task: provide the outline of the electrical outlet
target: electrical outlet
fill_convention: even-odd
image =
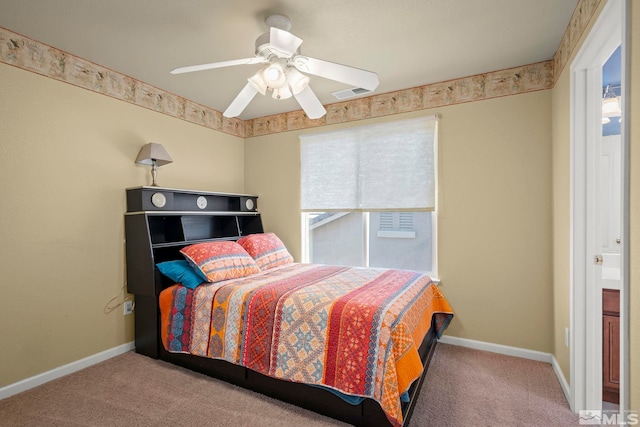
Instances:
[[[565,327],[565,343],[566,347],[569,347],[570,345],[570,335],[569,328]]]
[[[129,315],[133,313],[133,307],[134,309],[133,301],[128,300],[123,303],[123,314],[125,315]]]

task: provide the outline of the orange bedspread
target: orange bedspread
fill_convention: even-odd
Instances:
[[[438,288],[428,276],[415,271],[372,269],[308,264],[291,264],[248,277],[203,285],[193,290],[177,285],[164,290],[160,296],[163,344],[167,350],[226,360],[276,378],[328,387],[348,395],[372,398],[378,400],[392,425],[402,425],[401,396],[421,374],[423,368],[417,349],[433,322],[438,338],[453,318],[452,309]]]

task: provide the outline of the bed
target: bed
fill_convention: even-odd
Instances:
[[[202,192],[143,187],[128,190],[128,212],[125,219],[129,289],[136,295],[136,352],[180,365],[355,425],[370,426],[407,425],[438,338],[454,316],[451,308],[439,289],[428,276],[415,271],[375,269],[296,263],[277,236],[263,231],[254,196],[213,193],[203,195],[213,200],[226,199],[212,211],[200,212],[190,203],[203,196]],[[139,201],[149,199],[160,190],[170,193],[178,204],[163,211],[143,209]],[[243,212],[233,200],[252,199],[251,209]],[[221,219],[235,224],[231,231],[216,222]],[[143,278],[150,283],[137,286]],[[166,271],[178,265],[179,271]],[[223,204],[231,209],[218,210]]]

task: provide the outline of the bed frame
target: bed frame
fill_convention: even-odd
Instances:
[[[245,235],[263,232],[261,217],[257,210],[257,196],[240,194],[203,192],[155,187],[137,187],[127,189],[127,211],[125,219],[127,276],[128,291],[135,295],[135,349],[138,353],[184,367],[357,426],[389,426],[390,424],[377,401],[368,398],[358,405],[351,405],[332,393],[316,387],[272,378],[223,360],[211,359],[186,354],[166,352],[160,338],[160,319],[158,296],[163,289],[174,284],[157,271],[155,264],[167,260],[184,259],[178,250],[198,242],[220,240],[236,240]],[[435,328],[433,323],[419,350],[424,367],[422,376],[414,382],[409,391],[410,401],[402,404],[404,425],[408,424],[436,345]]]

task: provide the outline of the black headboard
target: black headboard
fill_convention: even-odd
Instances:
[[[261,217],[257,210],[257,196],[242,194],[218,193],[144,186],[127,189],[127,211],[125,218],[127,279],[128,292],[135,294],[136,308],[136,351],[157,358],[157,326],[158,306],[157,297],[162,289],[169,284],[157,270],[156,264],[160,262],[184,258],[179,251],[186,246],[199,242],[221,240],[236,240],[245,235],[263,232]]]

